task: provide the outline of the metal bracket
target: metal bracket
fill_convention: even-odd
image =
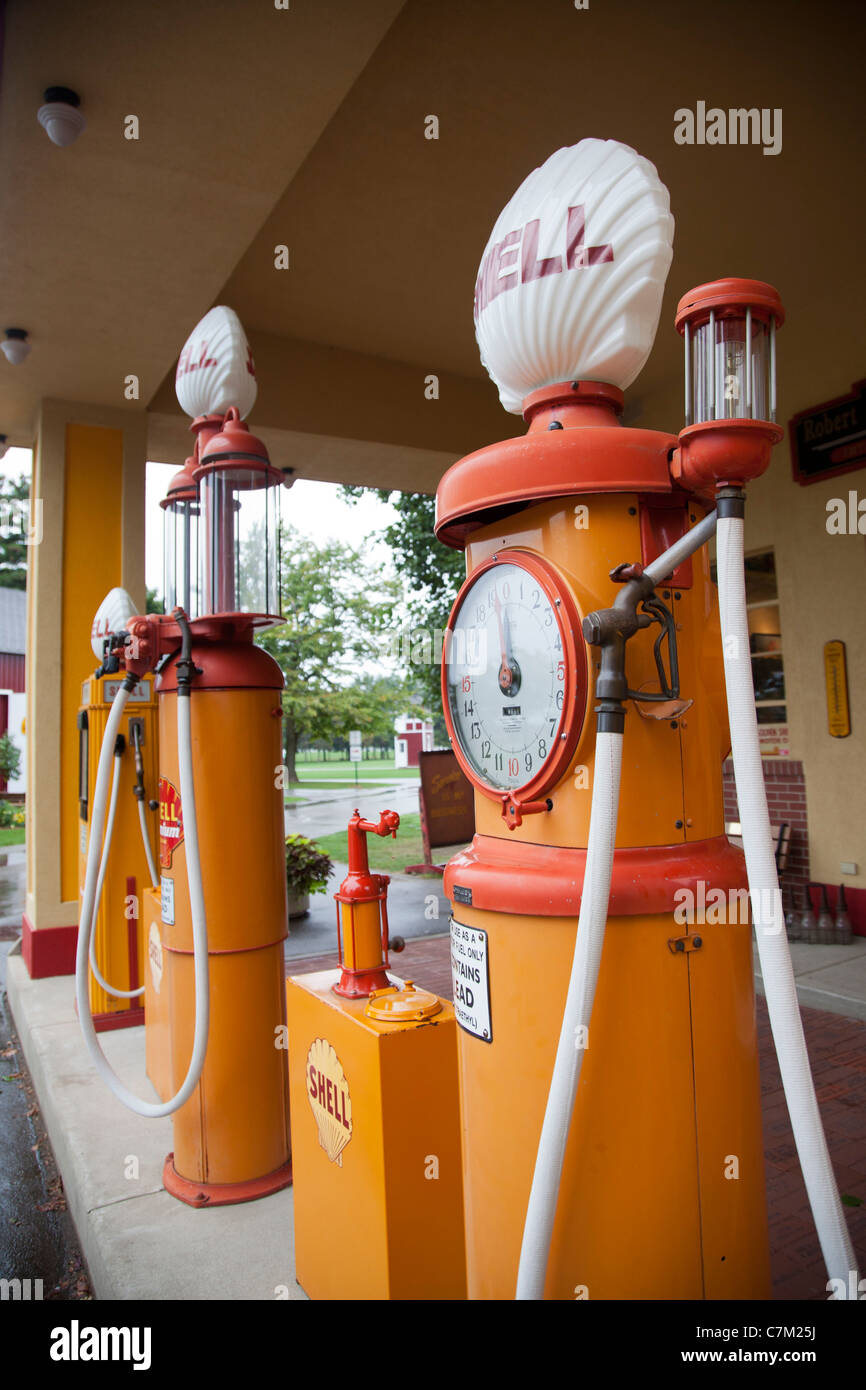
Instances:
[[[672,954],[679,954],[691,952],[698,950],[702,947],[703,943],[702,938],[698,936],[687,935],[680,938],[673,938],[668,940],[668,947]]]

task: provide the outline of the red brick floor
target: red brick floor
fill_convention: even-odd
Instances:
[[[781,1300],[827,1300],[826,1275],[797,1158],[764,1000],[759,996],[757,1003],[768,1208],[774,1297]],[[866,1025],[854,1019],[812,1009],[802,1009],[804,1029],[827,1140],[841,1194],[861,1201],[859,1206],[846,1205],[847,1222],[863,1272],[866,1268]],[[409,941],[406,953],[391,960],[397,974],[450,999],[451,985],[448,935]],[[288,971],[294,975],[337,966],[336,952],[287,962]]]

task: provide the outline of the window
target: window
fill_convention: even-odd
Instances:
[[[785,696],[785,683],[774,552],[768,551],[745,557],[745,582],[752,671],[761,751],[763,757],[786,757],[790,754]],[[711,566],[712,581],[717,584],[717,567],[715,563]]]
[[[781,630],[774,555],[772,550],[745,558],[745,578],[752,670],[762,755],[769,757],[785,757],[789,755],[789,747]]]

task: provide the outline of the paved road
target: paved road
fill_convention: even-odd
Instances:
[[[25,905],[26,885],[26,850],[24,845],[9,847],[0,851],[0,940],[16,937],[20,932]]]
[[[301,833],[312,837],[329,834],[346,829],[348,821],[356,808],[368,819],[377,820],[380,812],[385,809],[396,810],[400,815],[419,812],[418,794],[420,781],[398,781],[377,787],[349,786],[346,791],[338,790],[316,792],[304,787],[304,796],[310,795],[310,800],[296,807],[287,807],[285,813],[286,833]]]
[[[357,807],[367,819],[376,820],[383,809],[390,809],[402,814],[417,813],[419,781],[397,781],[375,788],[352,787],[347,791],[322,792],[310,803],[286,810],[286,831],[302,833],[314,837],[345,830],[350,816]],[[449,905],[441,892],[441,877],[420,877],[392,873],[388,897],[389,930],[392,936],[401,936],[407,940],[449,931]],[[287,962],[308,955],[324,954],[336,948],[336,910],[333,896],[347,872],[346,864],[336,863],[326,894],[311,895],[309,915],[292,922],[285,952]],[[394,966],[402,976],[412,977],[412,950],[410,946],[404,954],[395,957]],[[437,862],[445,862],[452,852],[447,850],[437,851]]]
[[[0,940],[0,1279],[30,1281],[30,1298],[62,1300],[90,1298],[90,1289],[77,1238],[66,1204],[54,1156],[43,1125],[34,1090],[14,1028],[5,995],[6,959],[12,943]]]

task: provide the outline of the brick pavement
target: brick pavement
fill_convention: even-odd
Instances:
[[[766,1172],[774,1298],[781,1300],[826,1299],[826,1276],[797,1157],[770,1032],[765,1000],[758,996],[757,1007]],[[861,1200],[859,1206],[845,1206],[849,1228],[863,1271],[866,1267],[866,1025],[857,1020],[813,1009],[801,1009],[807,1045],[829,1148],[842,1195]],[[450,999],[451,985],[448,935],[412,940],[405,953],[392,958],[392,966],[397,974]],[[337,955],[331,954],[292,960],[287,966],[293,975],[337,966]]]

